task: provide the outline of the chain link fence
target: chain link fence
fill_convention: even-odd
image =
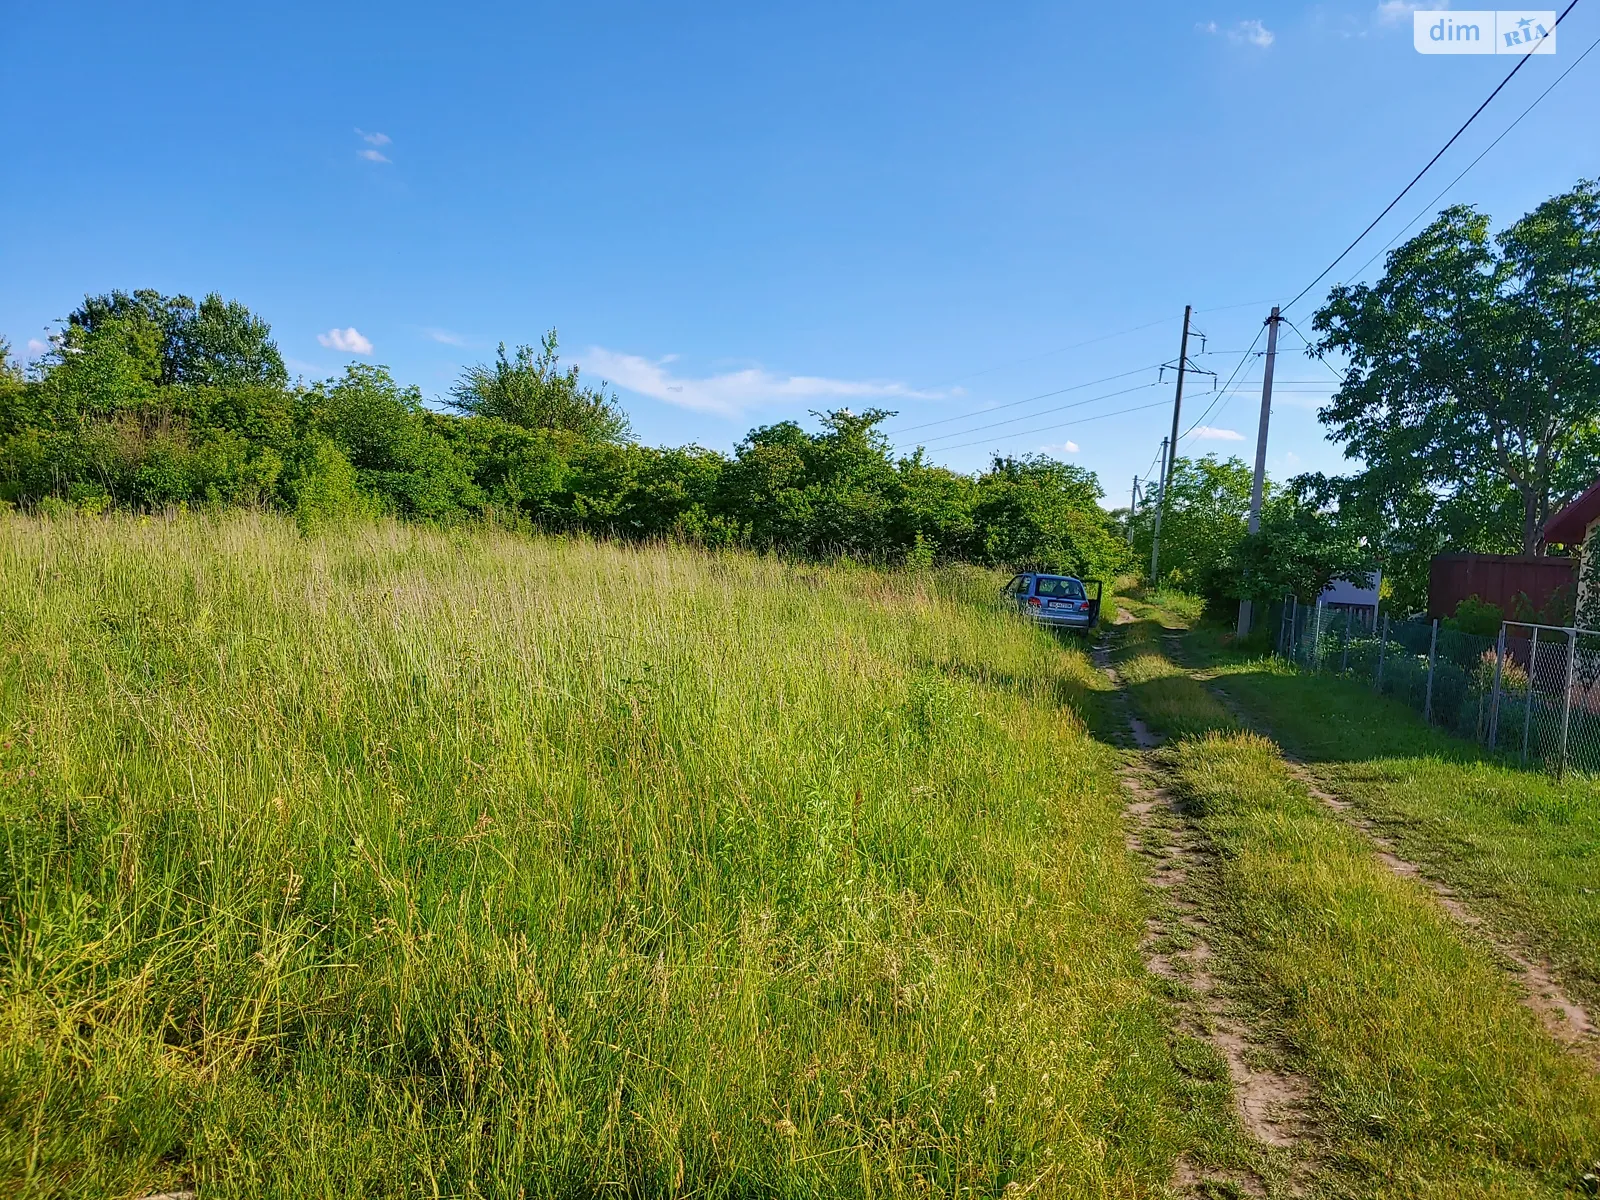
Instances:
[[[1378,617],[1370,608],[1301,605],[1291,596],[1275,609],[1277,654],[1308,671],[1343,675],[1370,684],[1377,692],[1402,700],[1438,727],[1555,772],[1600,770],[1600,632],[1505,621],[1496,637],[1476,636],[1425,619],[1398,621]]]

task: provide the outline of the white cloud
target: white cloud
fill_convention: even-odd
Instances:
[[[325,347],[359,355],[371,355],[374,348],[372,342],[353,327],[341,330],[337,327],[324,334],[317,335],[318,342]]]
[[[37,357],[41,356],[48,352],[51,348],[50,344],[37,338],[30,338],[26,344],[26,351],[30,356]]]
[[[1080,446],[1076,443],[1069,440],[1059,444],[1045,445],[1040,447],[1040,452],[1048,454],[1074,454],[1079,452]]]
[[[1447,9],[1449,5],[1448,0],[1382,0],[1377,6],[1376,12],[1378,23],[1385,25],[1393,25],[1407,20],[1411,14],[1420,9]]]
[[[373,146],[381,146],[391,144],[392,139],[386,134],[379,132],[367,133],[358,127],[354,130],[364,141]]]
[[[466,336],[445,329],[429,327],[422,330],[423,335],[433,341],[446,345],[461,347],[465,347],[468,343]]]
[[[1214,20],[1196,24],[1196,31],[1210,35],[1215,35],[1218,31],[1218,26]]]
[[[365,160],[377,163],[390,163],[392,160],[377,150],[371,148],[357,151],[359,157]]]
[[[915,390],[900,382],[846,380],[811,376],[778,376],[756,366],[700,378],[673,375],[666,368],[675,355],[652,361],[641,356],[619,353],[595,346],[576,360],[583,369],[599,375],[620,388],[693,410],[733,416],[771,402],[802,400],[834,401],[853,400],[935,399],[938,393]]]
[[[1229,39],[1237,43],[1248,44],[1263,49],[1270,47],[1275,42],[1275,36],[1259,19],[1249,19],[1238,22],[1229,32]]]
[[[1192,431],[1192,436],[1200,440],[1244,441],[1242,433],[1229,429],[1212,427],[1202,425]]]

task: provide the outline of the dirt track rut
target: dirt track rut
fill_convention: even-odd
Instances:
[[[1146,881],[1159,897],[1158,911],[1149,919],[1141,948],[1148,971],[1172,984],[1182,1031],[1213,1046],[1226,1062],[1239,1122],[1263,1146],[1299,1157],[1308,1137],[1310,1088],[1304,1079],[1268,1065],[1275,1056],[1244,1020],[1213,970],[1212,926],[1204,899],[1216,876],[1215,852],[1163,781],[1163,768],[1154,753],[1162,742],[1123,700],[1123,717],[1140,758],[1124,767],[1122,779],[1128,798],[1128,847],[1146,861]],[[1184,1194],[1213,1195],[1214,1185],[1230,1183],[1250,1195],[1267,1195],[1262,1179],[1252,1173],[1204,1171],[1182,1162],[1175,1183]],[[1096,648],[1096,664],[1121,688],[1106,642]]]

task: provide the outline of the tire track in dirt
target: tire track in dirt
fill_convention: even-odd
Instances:
[[[1381,828],[1350,801],[1323,789],[1304,761],[1284,750],[1269,728],[1203,671],[1195,674],[1242,725],[1272,739],[1290,772],[1303,784],[1308,794],[1366,837],[1379,860],[1396,876],[1413,880],[1426,888],[1450,917],[1488,947],[1519,978],[1518,999],[1537,1016],[1546,1033],[1573,1052],[1595,1070],[1600,1072],[1600,1029],[1587,1009],[1563,990],[1548,963],[1499,936],[1493,928],[1465,904],[1454,889],[1427,874],[1420,865],[1402,857]]]
[[[1117,687],[1122,714],[1140,757],[1122,770],[1122,783],[1129,797],[1125,810],[1129,817],[1128,848],[1146,861],[1146,881],[1160,899],[1159,911],[1148,920],[1141,949],[1148,971],[1175,986],[1181,1031],[1214,1047],[1225,1060],[1239,1123],[1262,1145],[1290,1155],[1304,1148],[1310,1135],[1310,1087],[1304,1079],[1263,1065],[1270,1056],[1238,1015],[1212,969],[1211,922],[1204,910],[1206,889],[1216,886],[1216,853],[1160,778],[1163,770],[1153,754],[1163,742],[1131,709],[1104,637],[1094,650],[1095,662]],[[1263,1180],[1253,1173],[1203,1171],[1187,1161],[1180,1161],[1174,1182],[1184,1194],[1213,1195],[1217,1185],[1231,1185],[1249,1195],[1266,1196]]]

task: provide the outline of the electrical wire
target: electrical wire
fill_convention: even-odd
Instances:
[[[1035,429],[1019,431],[1003,435],[1002,437],[1022,437],[1114,417],[1165,406],[1166,400],[1159,400],[1154,403],[1127,408],[1067,422],[1058,422]],[[943,447],[941,452],[947,453],[985,443],[989,439],[979,439],[972,442],[955,446]]]
[[[1412,189],[1521,70],[1533,55],[1524,54],[1489,95],[1412,179],[1353,241],[1287,304],[1281,306],[1280,311],[1287,311],[1300,301],[1342,261]],[[1561,22],[1577,4],[1579,0],[1571,0],[1555,21],[1554,28],[1558,28]]]
[[[1078,401],[1051,409],[1030,413],[985,425],[956,431],[929,439],[922,443],[936,442],[977,432],[1032,419],[1055,412],[1065,411],[1159,385],[1157,380]]]
[[[960,414],[898,429],[885,429],[885,434],[902,434],[929,427],[967,419],[1010,408],[1123,378],[1144,371],[1158,369],[1161,364],[1155,363],[1109,376],[984,409],[973,410]]]
[[[1166,362],[1156,362],[1109,376],[1053,390],[1003,404],[969,410],[961,413],[908,426],[886,427],[883,432],[895,439],[913,431],[984,416],[996,412],[1120,379],[1145,371],[1162,369]],[[1205,351],[1191,353],[1190,358],[1231,354],[1233,350]],[[975,430],[954,431],[953,436]],[[1026,414],[1022,419],[1038,414]]]
[[[1137,326],[1102,335],[1038,354],[1002,363],[961,376],[950,378],[937,383],[920,385],[922,390],[945,386],[974,378],[1013,366],[1021,365],[1090,345],[1124,336],[1163,324],[1169,319],[1164,317]],[[1271,302],[1253,301],[1207,309],[1196,309],[1195,312],[1221,312]]]
[[[1283,318],[1314,358],[1323,364],[1339,381],[1342,386],[1347,382],[1347,372],[1342,372],[1328,362],[1322,352],[1312,344],[1293,322]]]
[[[1217,392],[1216,397],[1196,421],[1178,437],[1180,442],[1200,427],[1223,400],[1240,371],[1253,354],[1256,346],[1266,328],[1264,323],[1250,346],[1241,357],[1227,381]],[[1174,459],[1176,456],[1176,447],[1174,447]]]
[[[1536,98],[1448,184],[1384,245],[1351,274],[1348,278],[1359,278],[1376,259],[1390,249],[1404,234],[1433,210],[1435,205],[1468,173],[1509,134],[1591,53],[1600,45],[1598,37]]]
[[[1164,317],[1134,327],[1084,340],[1070,345],[1020,359],[1012,360],[961,376],[950,378],[934,384],[921,385],[921,391],[960,382],[1014,366],[1021,365],[1104,341],[1110,340],[1162,324],[1168,319]]]

